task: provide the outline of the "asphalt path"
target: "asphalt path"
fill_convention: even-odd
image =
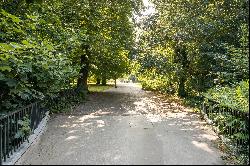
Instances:
[[[129,83],[123,84],[118,84],[118,88],[112,88],[104,92],[90,94],[85,104],[79,106],[73,112],[66,114],[52,115],[48,123],[47,129],[35,144],[31,146],[16,164],[29,165],[62,165],[66,164],[75,165],[89,164],[102,165],[110,164],[114,165],[124,164],[128,165],[137,164],[192,165],[214,165],[225,164],[221,158],[221,152],[216,148],[215,143],[218,138],[208,125],[200,119],[200,114],[193,113],[191,109],[182,106],[173,100],[169,101],[162,95],[151,92],[145,91],[135,84]]]

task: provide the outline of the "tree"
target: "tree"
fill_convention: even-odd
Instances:
[[[236,61],[231,60],[235,58],[239,60],[236,56],[230,56],[228,46],[243,49],[240,43],[240,38],[242,32],[241,27],[249,27],[248,18],[248,1],[188,1],[152,1],[155,5],[157,13],[146,18],[144,22],[140,25],[142,32],[140,38],[138,60],[141,65],[142,77],[146,77],[151,69],[155,71],[151,79],[155,79],[155,84],[151,83],[147,84],[155,85],[154,88],[168,91],[174,87],[180,96],[191,95],[196,95],[218,84],[231,85],[243,79],[249,79],[245,74],[233,74],[240,68],[235,66]],[[244,59],[242,64],[248,64],[248,55],[244,53],[238,56]],[[166,58],[165,65],[161,65],[158,59]],[[243,72],[248,69],[247,65],[244,66]],[[231,70],[229,66],[225,64],[230,64]]]
[[[77,79],[78,90],[83,93],[87,91],[87,79],[90,72],[96,71],[93,66],[97,67],[102,70],[111,77],[115,77],[126,71],[127,57],[129,51],[132,38],[132,27],[129,19],[132,15],[132,11],[139,6],[140,2],[138,1],[127,0],[122,2],[118,1],[102,0],[95,2],[88,0],[67,0],[63,1],[59,0],[22,0],[18,1],[14,0],[0,1],[0,27],[1,31],[0,46],[0,88],[1,110],[10,110],[15,107],[20,106],[38,100],[43,100],[45,96],[53,96],[64,89],[72,88],[72,83]],[[104,70],[105,64],[109,64],[108,71]]]

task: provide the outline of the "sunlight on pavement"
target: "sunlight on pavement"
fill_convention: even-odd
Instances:
[[[70,136],[65,139],[66,140],[70,140],[78,138],[77,136]]]
[[[105,126],[105,122],[102,120],[96,120],[97,124],[97,127],[104,127]]]
[[[147,113],[146,117],[148,121],[153,122],[158,122],[162,121],[162,119],[160,115],[148,114]]]
[[[88,115],[85,115],[78,119],[78,122],[83,122],[88,119],[95,118],[99,117],[100,116],[96,116],[92,114]]]
[[[213,153],[213,151],[209,148],[207,144],[205,143],[194,141],[192,141],[192,145],[193,143],[196,147],[201,148],[201,149],[210,153]]]
[[[96,94],[91,95],[88,102],[78,107],[75,111],[68,115],[61,115],[54,118],[46,134],[43,138],[39,148],[35,149],[26,156],[24,163],[31,163],[31,161],[35,163],[73,163],[77,164],[81,163],[86,164],[104,163],[103,161],[107,159],[110,163],[115,164],[119,162],[126,161],[130,162],[134,159],[144,163],[146,159],[149,164],[152,160],[158,164],[171,163],[170,158],[174,159],[178,158],[180,164],[195,163],[206,163],[211,164],[216,163],[220,163],[219,154],[214,148],[212,144],[217,138],[215,134],[203,125],[205,122],[200,121],[199,115],[191,112],[191,109],[184,107],[176,100],[172,100],[165,96],[156,94],[151,92],[143,91],[139,88],[135,88],[130,86],[138,86],[133,84],[124,84],[117,88],[110,89],[104,93]],[[190,155],[194,157],[190,161]],[[165,162],[159,162],[162,158]],[[43,152],[39,149],[45,149]],[[151,159],[152,155],[156,157]],[[32,155],[33,159],[29,160]],[[176,163],[176,160],[171,161]],[[37,157],[38,155],[43,157]]]

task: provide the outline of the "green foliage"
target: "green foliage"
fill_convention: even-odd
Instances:
[[[11,111],[17,108],[32,102],[52,97],[63,89],[72,89],[71,82],[81,77],[82,69],[90,64],[91,68],[87,68],[87,74],[90,72],[96,74],[104,73],[107,78],[117,78],[128,71],[129,62],[128,57],[131,48],[133,37],[132,23],[129,19],[132,15],[132,11],[140,7],[140,1],[135,2],[130,0],[120,1],[101,0],[97,2],[93,2],[89,0],[68,0],[62,1],[58,0],[46,1],[40,0],[28,1],[22,0],[18,1],[12,0],[0,2],[0,102],[0,108],[1,112]],[[84,54],[87,61],[81,61]],[[85,47],[89,48],[86,51]]]
[[[229,139],[229,142],[227,142],[227,146],[230,146],[231,151],[236,157],[239,161],[239,164],[248,164],[249,162],[249,126],[248,112],[238,112],[236,115],[234,112],[230,107],[224,106],[219,103],[214,102],[210,100],[205,103],[205,105],[208,106],[208,117],[213,121],[213,125],[219,128],[219,134],[223,135]]]
[[[20,103],[26,104],[32,101],[44,99],[43,97],[61,89],[75,73],[75,69],[70,67],[71,63],[70,59],[65,56],[61,51],[55,49],[57,42],[50,42],[51,38],[41,38],[41,36],[48,27],[41,28],[44,24],[43,18],[26,14],[22,19],[7,12],[2,9],[1,16],[1,22],[2,36],[0,46],[0,53],[1,57],[0,66],[1,102],[1,110],[11,110],[16,107],[10,107],[16,104],[21,107]]]
[[[181,1],[172,1],[167,3],[164,1],[158,0],[153,2],[157,11],[153,14],[143,17],[141,22],[138,22],[140,31],[139,39],[137,44],[136,59],[140,66],[141,79],[144,86],[155,86],[154,83],[159,85],[159,82],[171,82],[171,86],[177,88],[173,91],[179,95],[184,94],[193,96],[198,95],[217,85],[225,86],[234,84],[249,78],[249,51],[248,32],[249,28],[248,19],[248,1]],[[166,89],[164,83],[156,89]],[[156,80],[152,75],[152,71],[158,75]]]
[[[46,108],[52,113],[63,113],[71,111],[76,105],[83,103],[86,98],[86,93],[81,92],[83,91],[78,92],[77,90],[70,89],[72,90],[66,90],[61,92],[57,94],[54,94],[46,99],[45,101],[44,99],[43,106]]]
[[[30,118],[29,120],[28,116],[26,116],[21,120],[20,120],[17,122],[18,126],[18,130],[15,134],[14,138],[17,139],[29,136],[31,132],[30,123]]]
[[[233,87],[222,87],[218,86],[208,90],[206,93],[204,93],[205,98],[209,99],[213,101],[218,102],[221,106],[230,108],[244,112],[248,112],[249,110],[249,81],[242,81],[237,85]]]

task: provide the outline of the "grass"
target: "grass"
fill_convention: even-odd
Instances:
[[[104,86],[104,85],[89,84],[88,85],[88,90],[91,92],[102,92],[113,87],[115,86],[113,85],[108,84]]]

